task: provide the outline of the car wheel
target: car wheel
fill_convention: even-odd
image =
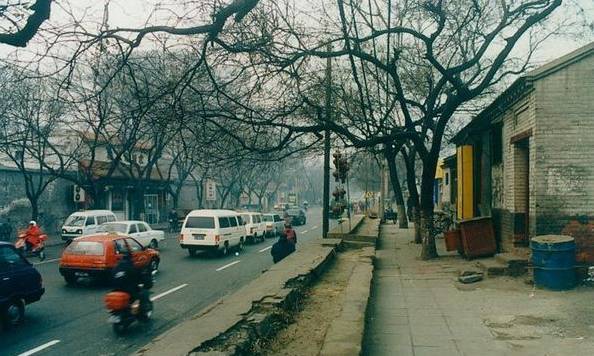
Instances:
[[[72,273],[67,273],[63,276],[65,281],[68,285],[72,285],[76,283],[78,278]]]
[[[197,253],[196,249],[192,248],[188,248],[188,252],[190,257],[195,257],[196,255],[196,251]]]
[[[158,249],[158,243],[154,238],[149,244],[149,248],[154,249]]]
[[[227,256],[229,252],[229,249],[228,242],[225,242],[225,243],[222,250],[220,251],[222,252],[220,252],[222,256]]]
[[[152,276],[153,276],[157,274],[159,266],[159,261],[155,259],[154,259],[152,260],[151,261],[149,267]]]
[[[5,309],[3,317],[5,325],[8,328],[15,327],[21,324],[24,319],[24,315],[25,309],[24,301],[19,299],[11,301]]]

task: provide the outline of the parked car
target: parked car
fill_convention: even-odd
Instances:
[[[103,224],[99,227],[98,232],[115,232],[124,234],[132,237],[145,247],[149,247],[157,250],[159,242],[164,240],[164,231],[158,230],[153,230],[146,222],[133,220],[112,222]]]
[[[179,239],[180,245],[183,249],[187,249],[190,256],[194,256],[198,250],[202,250],[221,253],[223,255],[227,255],[232,248],[236,248],[238,251],[243,249],[243,245],[245,241],[245,229],[241,218],[237,212],[229,210],[217,210],[204,209],[200,210],[195,210],[189,213],[183,223]]]
[[[307,220],[305,211],[303,209],[299,208],[291,208],[293,209],[288,209],[286,212],[286,217],[292,225],[305,225]]]
[[[143,247],[138,241],[131,237],[116,233],[97,233],[97,234],[85,236],[75,239],[66,247],[61,257],[59,267],[60,273],[68,284],[75,283],[79,277],[87,277],[97,279],[106,279],[111,277],[111,272],[121,258],[123,252],[128,251],[132,254],[134,264],[139,268],[148,268],[153,274],[157,271],[159,266],[160,260],[159,252],[153,249]]]
[[[262,218],[265,223],[266,227],[266,237],[274,237],[279,236],[284,229],[284,220],[279,214],[273,213],[268,214],[262,214]]]
[[[68,240],[85,235],[93,234],[97,232],[100,225],[109,222],[115,222],[117,219],[114,213],[108,210],[89,210],[87,211],[75,212],[68,217],[62,227],[61,232],[62,240]]]
[[[24,319],[25,305],[38,301],[44,293],[41,276],[37,270],[23,257],[19,254],[12,244],[4,242],[0,242],[0,320],[7,327],[15,326],[21,323]]]
[[[253,242],[258,241],[262,241],[265,239],[266,229],[266,223],[263,221],[261,213],[251,212],[246,212],[240,214],[244,224],[245,228],[246,239]]]

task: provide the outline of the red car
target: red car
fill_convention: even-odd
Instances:
[[[89,277],[97,279],[107,279],[111,277],[111,271],[122,257],[122,253],[127,250],[132,254],[134,264],[139,268],[149,268],[153,273],[157,271],[160,261],[159,252],[150,248],[145,248],[137,241],[129,236],[113,233],[102,233],[74,239],[65,249],[60,260],[59,269],[60,273],[68,284],[75,283],[79,277]]]

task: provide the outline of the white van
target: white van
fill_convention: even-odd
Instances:
[[[198,250],[217,251],[224,255],[228,254],[231,248],[242,250],[245,239],[245,232],[242,220],[238,213],[230,210],[214,210],[204,209],[191,211],[186,217],[182,226],[181,233],[179,239],[180,245],[183,249],[187,249],[190,256],[194,256]]]
[[[61,234],[62,240],[68,240],[85,235],[96,233],[99,226],[100,225],[107,222],[112,222],[116,221],[116,217],[114,213],[108,210],[90,210],[86,211],[82,211],[71,214],[66,220],[61,230]]]
[[[261,213],[251,212],[240,213],[240,214],[245,226],[245,232],[247,239],[253,242],[258,241],[264,241],[266,233],[266,224],[263,218]]]

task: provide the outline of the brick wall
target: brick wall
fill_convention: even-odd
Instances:
[[[537,100],[536,112],[538,119],[535,136],[539,137],[535,159],[538,166],[535,184],[535,198],[538,204],[537,211],[536,234],[563,233],[573,234],[578,244],[584,248],[594,246],[594,235],[592,227],[594,220],[594,54],[536,82],[535,89]],[[581,259],[594,261],[594,252]]]

